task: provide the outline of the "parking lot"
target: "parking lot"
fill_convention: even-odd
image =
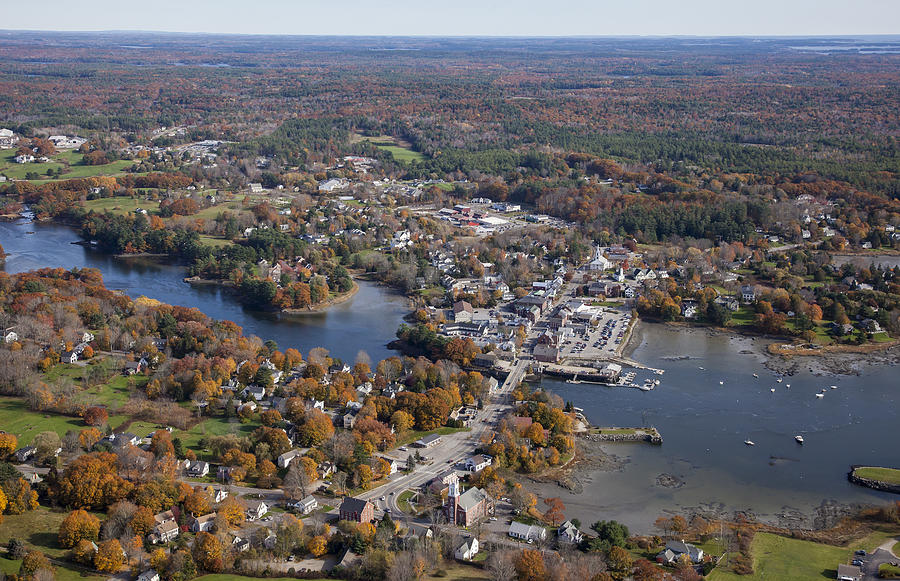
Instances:
[[[615,311],[604,311],[600,317],[596,326],[592,327],[586,332],[563,341],[560,358],[571,357],[585,359],[603,359],[619,354],[631,317],[630,313]]]

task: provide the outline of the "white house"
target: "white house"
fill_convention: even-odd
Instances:
[[[295,505],[296,509],[302,514],[308,514],[316,510],[319,506],[317,499],[311,495],[308,496],[296,502]]]
[[[18,341],[18,334],[13,331],[8,331],[4,336],[4,342],[7,343]]]
[[[478,541],[474,536],[465,540],[455,551],[454,555],[457,560],[470,561],[479,551],[479,545]]]
[[[514,521],[510,525],[508,533],[510,537],[531,542],[538,540],[542,540],[546,538],[546,529],[540,526],[530,525]]]
[[[288,468],[291,462],[302,455],[303,451],[299,449],[293,449],[279,456],[277,460],[277,464],[279,468]]]
[[[214,500],[215,503],[221,503],[229,496],[229,492],[224,488],[220,488],[215,491]]]
[[[159,574],[153,569],[148,569],[137,576],[136,581],[160,581]]]
[[[266,515],[270,507],[263,501],[259,501],[252,504],[247,510],[247,515],[249,520],[255,520],[261,518]]]
[[[557,532],[560,543],[576,544],[580,544],[583,539],[583,534],[572,522],[567,520],[560,526]]]
[[[201,532],[209,532],[212,528],[217,514],[216,512],[193,518],[190,522],[190,527],[191,531],[196,533]]]
[[[492,457],[480,454],[471,457],[466,460],[465,465],[466,470],[473,472],[479,472],[492,464]]]
[[[193,477],[198,478],[206,476],[209,472],[209,463],[202,461],[194,461],[189,464],[186,470],[187,475]]]

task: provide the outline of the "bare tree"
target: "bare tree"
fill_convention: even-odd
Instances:
[[[502,549],[492,552],[487,561],[487,568],[493,581],[513,581],[516,576],[516,570],[510,552]]]

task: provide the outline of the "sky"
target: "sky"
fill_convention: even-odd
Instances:
[[[573,0],[152,0],[148,2],[130,2],[123,0],[48,0],[26,1],[4,0],[0,29],[87,31],[116,30],[261,34],[330,35],[483,36],[618,36],[622,35],[773,36],[900,34],[900,0]]]

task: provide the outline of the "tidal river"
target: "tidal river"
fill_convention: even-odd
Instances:
[[[375,362],[396,353],[386,348],[408,310],[405,298],[376,283],[358,281],[360,291],[349,300],[320,313],[292,316],[255,311],[243,307],[229,290],[214,286],[193,286],[183,282],[186,273],[183,266],[155,259],[137,258],[118,259],[74,243],[81,239],[70,227],[21,220],[16,222],[0,222],[0,243],[8,255],[3,270],[14,273],[45,267],[88,267],[100,269],[107,288],[123,291],[133,298],[142,295],[167,303],[197,308],[213,318],[230,320],[241,326],[245,333],[276,341],[282,350],[291,347],[299,349],[305,354],[313,347],[324,347],[334,356],[352,364],[361,349]]]
[[[632,358],[653,367],[667,369],[654,392],[544,380],[543,386],[581,407],[592,424],[602,426],[656,426],[664,439],[662,447],[645,444],[603,444],[601,449],[626,461],[615,470],[588,467],[575,473],[584,490],[577,495],[553,486],[541,486],[542,495],[560,495],[567,508],[566,515],[590,523],[600,518],[620,520],[638,531],[653,532],[652,523],[660,514],[702,511],[731,515],[745,510],[767,521],[796,526],[813,526],[816,516],[832,517],[835,506],[859,503],[882,504],[900,497],[851,485],[846,477],[850,464],[900,465],[900,387],[896,364],[860,365],[857,375],[815,375],[801,357],[793,375],[782,377],[767,368],[763,340],[641,323]],[[794,435],[803,435],[805,444],[795,443]],[[819,525],[832,519],[820,518]],[[824,397],[815,397],[824,388]]]

